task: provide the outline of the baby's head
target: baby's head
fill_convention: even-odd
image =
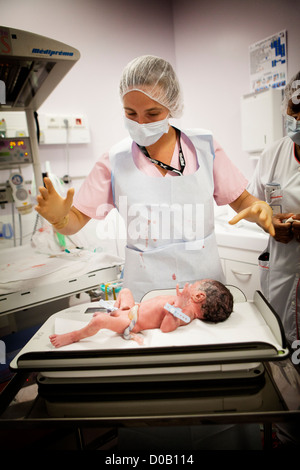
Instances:
[[[202,320],[216,323],[224,321],[229,317],[232,312],[233,308],[233,297],[231,293],[227,287],[220,282],[215,280],[208,279],[204,279],[193,284],[196,292],[204,292],[206,297],[205,301],[201,305],[201,309],[202,313],[201,318]]]

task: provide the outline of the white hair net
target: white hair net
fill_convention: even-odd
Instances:
[[[281,107],[282,111],[282,112],[285,116],[287,110],[289,101],[290,101],[291,99],[294,104],[299,104],[300,102],[300,72],[297,73],[297,74],[293,76],[289,83],[286,86],[284,90],[284,95]]]
[[[170,113],[170,117],[177,118],[181,116],[183,108],[182,98],[179,83],[176,75],[171,65],[165,60],[155,56],[149,55],[138,57],[128,63],[123,71],[120,83],[120,93],[122,100],[126,93],[136,90],[144,93],[149,97],[167,108]]]

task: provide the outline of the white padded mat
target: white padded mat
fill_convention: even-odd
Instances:
[[[136,349],[148,347],[182,346],[191,345],[214,345],[230,343],[239,343],[260,342],[269,344],[278,350],[283,349],[254,303],[250,302],[236,303],[230,317],[224,322],[216,324],[207,323],[200,320],[195,320],[189,324],[181,327],[170,333],[163,333],[158,329],[146,330],[138,334],[143,338],[143,345],[139,345],[135,340],[124,340],[121,335],[106,329],[101,330],[95,335],[80,341],[57,349],[50,343],[49,336],[54,333],[62,334],[81,328],[89,322],[93,314],[83,312],[89,307],[96,307],[96,302],[74,306],[51,316],[23,349],[21,353],[43,351],[70,351],[132,348]]]
[[[134,340],[125,340],[119,335],[109,330],[100,330],[96,335],[58,349],[63,350],[109,349],[171,346],[202,345],[233,343],[264,342],[272,345],[277,349],[282,348],[276,341],[269,327],[253,303],[244,302],[242,303],[237,303],[232,314],[225,322],[214,324],[196,320],[189,324],[178,328],[174,332],[168,333],[163,333],[158,329],[146,330],[138,334],[143,338],[143,345],[141,346]],[[56,318],[54,325],[54,332],[59,334],[68,332],[79,329],[86,326],[87,322],[70,319],[60,318]],[[49,349],[53,349],[53,346],[49,344]]]

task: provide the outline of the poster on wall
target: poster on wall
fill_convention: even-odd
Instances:
[[[249,47],[250,61],[250,82],[251,92],[255,92],[270,88],[284,88],[286,84],[287,74],[287,49],[286,44],[287,36],[287,32],[284,30],[280,32],[253,44]]]

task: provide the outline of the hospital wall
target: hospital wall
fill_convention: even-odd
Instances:
[[[70,176],[85,176],[99,156],[109,149],[111,145],[126,135],[122,117],[122,109],[118,93],[118,84],[121,70],[129,60],[138,55],[151,53],[165,57],[176,67],[184,92],[185,110],[181,123],[186,126],[210,128],[231,159],[250,178],[255,164],[241,149],[241,132],[240,98],[250,90],[249,62],[249,45],[284,29],[288,32],[288,73],[289,77],[299,69],[300,30],[297,23],[300,11],[300,3],[293,0],[226,0],[214,0],[210,2],[199,0],[154,0],[150,3],[137,0],[39,0],[0,0],[1,24],[30,31],[57,39],[79,49],[82,57],[41,107],[39,113],[81,113],[87,115],[91,137],[90,144],[76,144],[68,146]],[[43,171],[47,160],[51,161],[51,170],[62,177],[67,170],[67,153],[64,145],[44,145],[39,147]],[[82,181],[74,179],[74,186],[79,185]]]
[[[300,30],[299,26],[300,2],[292,0],[214,0],[210,1],[192,0],[174,0],[174,39],[177,70],[184,87],[185,111],[182,122],[186,127],[196,126],[205,127],[212,130],[217,141],[222,145],[229,156],[249,179],[258,160],[250,159],[248,154],[242,151],[241,132],[241,111],[240,102],[241,96],[250,93],[250,71],[249,46],[283,30],[287,30],[288,80],[300,69]]]
[[[162,55],[175,65],[172,8],[171,0],[151,0],[151,6],[139,0],[51,0],[0,0],[0,21],[2,25],[30,31],[59,40],[80,50],[81,57],[78,62],[39,109],[39,113],[63,114],[82,113],[88,117],[91,140],[90,144],[75,144],[68,147],[70,176],[86,176],[95,161],[116,142],[127,135],[123,124],[122,105],[119,96],[119,81],[122,70],[129,61],[138,55],[147,54]],[[66,174],[67,164],[67,156],[66,145],[40,145],[40,156],[43,172],[47,159],[51,164],[51,170],[61,177]],[[73,180],[75,186],[82,182]]]

